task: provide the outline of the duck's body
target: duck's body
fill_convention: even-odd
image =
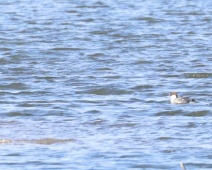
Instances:
[[[177,93],[175,92],[171,92],[170,95],[170,103],[173,104],[187,104],[191,102],[195,102],[195,99],[194,99],[187,97],[178,97]]]

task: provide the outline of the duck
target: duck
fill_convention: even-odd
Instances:
[[[192,102],[196,102],[196,100],[192,98],[186,97],[179,97],[177,93],[178,92],[171,92],[169,96],[170,96],[170,103],[173,104],[187,104]]]

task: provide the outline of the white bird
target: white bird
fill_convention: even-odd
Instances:
[[[187,97],[178,97],[177,92],[171,92],[170,95],[170,103],[173,104],[187,104],[191,102],[195,102],[195,99],[194,99]]]

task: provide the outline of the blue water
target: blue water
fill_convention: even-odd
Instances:
[[[212,17],[212,2],[208,0],[204,1],[173,0],[169,1],[143,0],[122,1],[82,0],[48,0],[42,1],[18,0],[0,2],[0,43],[0,117],[0,146],[1,150],[0,159],[0,169],[28,169],[74,169],[78,170],[135,169],[145,169],[152,170],[157,169],[180,170],[180,161],[184,164],[187,170],[207,170],[212,169],[211,123],[210,119],[212,114],[212,80],[212,59],[211,55],[212,43],[211,23]],[[176,91],[181,95],[190,96],[196,99],[197,103],[182,105],[170,105],[168,96],[170,91]]]

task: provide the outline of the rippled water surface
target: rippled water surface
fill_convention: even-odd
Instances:
[[[174,170],[181,169],[179,163],[183,163],[187,170],[207,170],[212,169],[212,135],[211,131],[212,99],[212,4],[210,0],[201,1],[173,0],[168,1],[146,0],[118,1],[106,0],[35,0],[6,0],[0,2],[0,80],[0,117],[0,149],[1,169],[44,169],[109,170],[142,169],[155,170],[161,169]],[[172,91],[177,91],[181,95],[196,97],[197,103],[185,105],[171,105],[167,96]]]

